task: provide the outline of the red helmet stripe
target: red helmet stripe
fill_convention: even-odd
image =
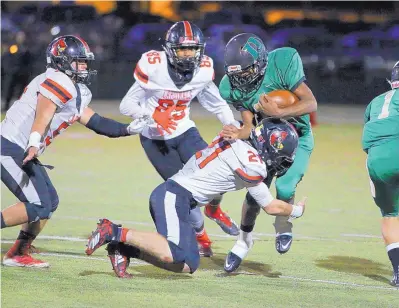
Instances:
[[[184,25],[185,33],[185,38],[193,40],[193,34],[190,22],[186,21],[183,21]]]

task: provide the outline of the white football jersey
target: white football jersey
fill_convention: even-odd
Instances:
[[[48,128],[45,132],[42,140],[43,145],[39,152],[40,154],[50,145],[54,138],[79,119],[85,109],[91,101],[92,96],[91,92],[85,84],[74,84],[70,78],[62,72],[49,68],[44,73],[39,75],[30,82],[19,99],[13,104],[11,108],[7,111],[5,119],[1,122],[1,135],[10,141],[20,146],[21,148],[26,149],[34,120],[37,106],[38,92],[52,101],[57,105],[56,112]]]
[[[125,115],[134,117],[140,114],[140,108],[145,109],[147,114],[151,115],[155,112],[162,112],[171,106],[175,106],[172,116],[173,120],[177,123],[177,128],[170,134],[159,132],[156,124],[146,126],[142,132],[142,135],[151,139],[172,139],[182,134],[190,128],[195,127],[195,123],[190,119],[190,104],[194,97],[197,97],[200,103],[209,111],[217,115],[225,125],[234,121],[234,117],[230,108],[223,98],[219,95],[219,90],[213,82],[214,76],[213,60],[205,55],[199,67],[196,71],[191,81],[180,88],[177,87],[171,78],[168,71],[168,61],[165,51],[150,51],[143,54],[136,66],[134,73],[136,82],[131,88],[122,101],[120,108],[121,112]]]
[[[184,166],[177,174],[170,178],[191,192],[195,200],[201,205],[207,204],[216,197],[226,192],[247,188],[251,195],[253,196],[260,206],[265,206],[273,200],[268,188],[263,182],[267,175],[266,165],[253,147],[248,143],[242,140],[230,141],[225,140],[218,135],[209,146],[205,149],[196,153]]]

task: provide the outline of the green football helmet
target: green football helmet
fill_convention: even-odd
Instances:
[[[242,100],[248,99],[254,95],[260,87],[264,77],[267,66],[268,52],[262,40],[256,35],[249,33],[243,33],[235,36],[226,44],[224,55],[224,65],[225,73],[229,79],[231,87],[234,92],[234,96]]]

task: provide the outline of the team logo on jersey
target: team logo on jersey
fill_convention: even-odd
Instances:
[[[253,60],[257,60],[259,55],[258,50],[260,50],[262,46],[262,42],[260,42],[257,38],[253,37],[250,37],[241,49],[243,51],[245,51],[251,54],[251,56],[255,59]]]
[[[62,38],[61,38],[53,45],[52,52],[55,56],[60,56],[60,55],[67,47],[67,45],[64,39]]]
[[[283,149],[284,147],[283,142],[286,138],[288,134],[288,133],[284,131],[275,130],[271,133],[270,138],[270,143],[272,147],[278,151]]]

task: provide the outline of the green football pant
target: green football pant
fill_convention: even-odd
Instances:
[[[370,178],[371,193],[376,204],[380,209],[383,217],[399,217],[399,141],[392,141],[370,148],[368,152],[367,167]]]
[[[277,195],[277,199],[282,200],[287,202],[294,197],[296,188],[298,184],[301,180],[305,173],[308,167],[309,163],[310,156],[313,150],[314,146],[314,140],[312,132],[303,136],[299,138],[299,143],[294,161],[292,165],[285,174],[277,178],[275,183],[276,187]]]

